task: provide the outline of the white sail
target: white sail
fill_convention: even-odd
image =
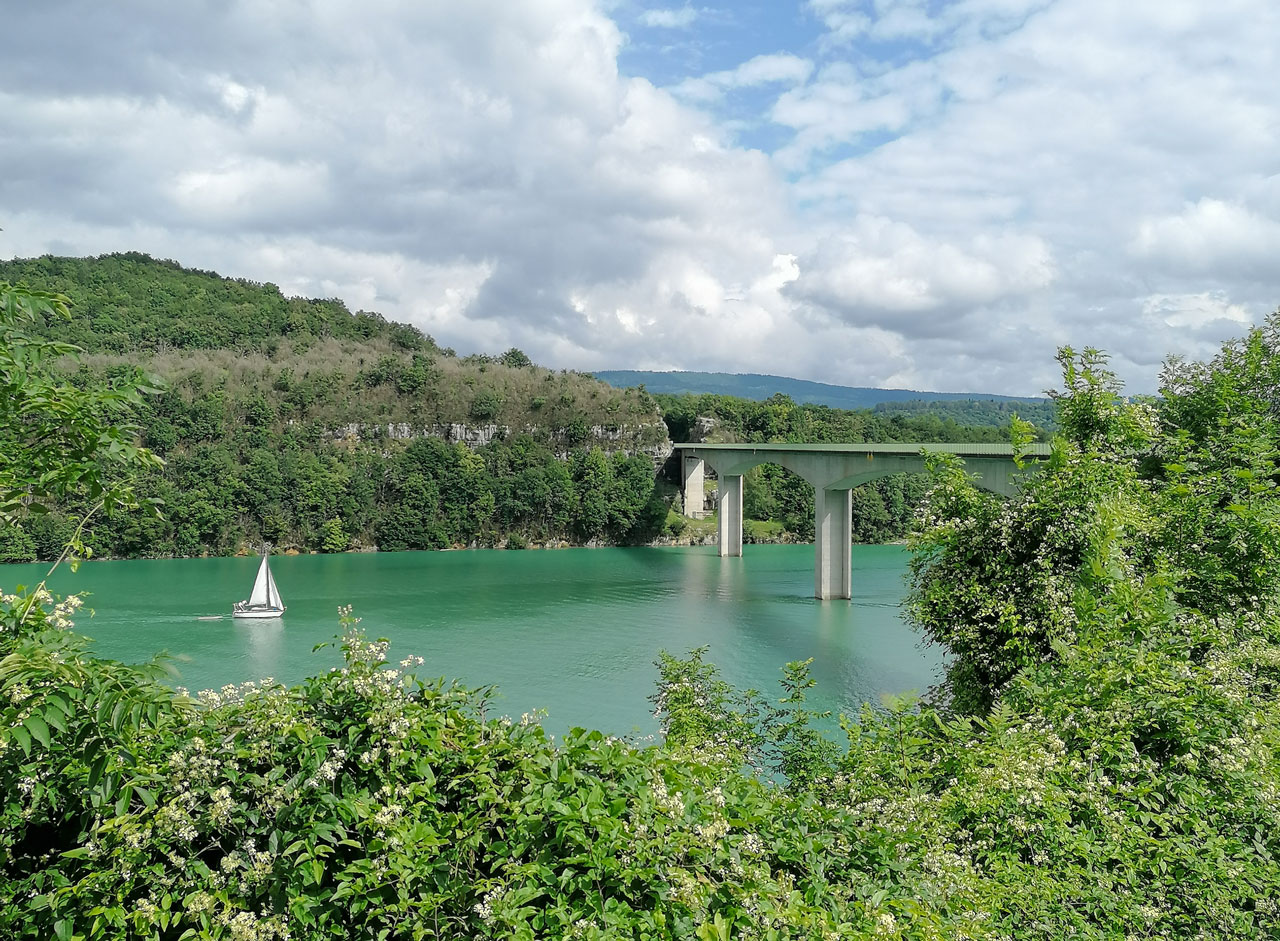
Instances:
[[[283,613],[285,608],[269,566],[268,557],[263,555],[250,597],[245,601],[236,603],[233,607],[232,616],[236,618],[249,618],[258,619],[279,618]]]
[[[250,606],[263,606],[271,604],[270,593],[274,593],[275,587],[269,568],[267,558],[263,556],[252,591],[248,600]]]
[[[283,610],[285,606],[284,605],[278,590],[273,576],[267,564],[265,556],[262,564],[266,572],[268,604],[272,607]]]

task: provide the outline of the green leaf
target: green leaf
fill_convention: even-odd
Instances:
[[[90,766],[87,784],[88,788],[93,788],[101,778],[107,763],[108,757],[105,752],[100,752],[93,760]]]
[[[63,714],[54,709],[50,709],[46,708],[40,715],[48,725],[53,729],[64,734],[67,730]]]
[[[25,755],[30,756],[31,748],[31,737],[28,731],[20,725],[9,730],[9,733],[22,749]]]
[[[47,749],[50,745],[51,740],[49,727],[41,717],[33,714],[27,717],[23,724],[30,733],[33,739],[39,742]]]

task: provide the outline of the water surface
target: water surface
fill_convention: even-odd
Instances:
[[[937,648],[922,648],[919,637],[899,619],[907,552],[898,546],[854,546],[853,602],[814,600],[812,546],[747,546],[744,559],[720,559],[712,547],[383,553],[274,557],[271,566],[288,610],[280,621],[196,621],[198,615],[228,614],[232,603],[248,595],[258,566],[254,558],[94,562],[56,572],[50,588],[58,593],[86,592],[94,617],[80,617],[76,629],[94,638],[99,654],[136,663],[163,649],[183,657],[177,682],[194,690],[269,676],[291,683],[341,662],[334,650],[311,651],[337,633],[338,607],[350,603],[370,636],[390,638],[393,662],[412,654],[426,658],[420,674],[456,678],[471,686],[497,684],[496,712],[512,715],[545,708],[552,733],[580,724],[618,734],[655,729],[649,700],[657,674],[653,662],[662,648],[679,654],[704,644],[728,681],[776,696],[783,664],[813,657],[813,708],[855,713],[863,701],[878,702],[883,692],[923,691],[938,680],[942,659]],[[0,584],[35,583],[46,569],[41,566],[0,567]]]

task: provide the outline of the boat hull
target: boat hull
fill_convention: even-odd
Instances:
[[[263,609],[260,610],[233,611],[231,616],[235,619],[277,619],[283,616],[284,609]]]

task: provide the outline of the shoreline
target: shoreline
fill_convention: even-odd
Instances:
[[[719,544],[715,537],[676,537],[666,536],[641,544],[604,543],[593,541],[576,543],[563,540],[545,543],[531,542],[519,547],[511,547],[505,543],[482,546],[478,544],[431,549],[382,550],[375,547],[354,547],[338,552],[304,551],[289,549],[272,553],[276,557],[370,554],[382,552],[398,552],[445,553],[487,550],[509,552],[534,551],[556,551],[570,549],[696,548],[709,547]],[[102,562],[237,558],[257,557],[259,552],[245,550],[225,555],[210,554],[192,555],[122,556],[96,555],[90,559],[79,560],[79,564]],[[780,537],[745,540],[743,545],[813,545],[812,541],[801,542],[784,533]],[[36,559],[28,561],[0,561],[0,570],[7,566],[30,565],[53,565],[53,560]],[[907,540],[903,538],[876,543],[851,543],[860,546],[892,545],[907,546]]]

